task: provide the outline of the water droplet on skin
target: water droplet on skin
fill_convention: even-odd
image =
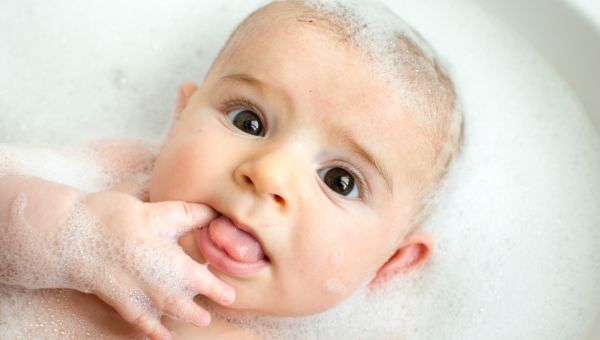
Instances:
[[[329,293],[339,295],[337,294],[342,294],[345,292],[346,288],[339,279],[330,279],[326,282],[325,287],[325,291]]]

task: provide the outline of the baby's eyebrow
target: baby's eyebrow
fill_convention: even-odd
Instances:
[[[281,97],[283,101],[283,104],[287,110],[291,110],[293,106],[293,102],[292,98],[283,88],[279,87],[275,84],[263,81],[247,73],[234,73],[223,76],[220,80],[224,82],[231,82],[240,83],[246,85],[259,91],[264,94],[267,93],[274,93]]]
[[[254,77],[248,74],[242,73],[238,73],[236,74],[232,74],[226,75],[221,78],[224,81],[233,81],[245,83],[252,86],[256,87],[261,88],[263,87],[263,83],[261,81]]]
[[[370,153],[355,139],[351,135],[344,133],[345,140],[346,140],[349,147],[352,151],[360,156],[373,166],[384,180],[387,188],[390,193],[392,192],[393,184],[392,179],[388,170],[385,166],[380,160]]]

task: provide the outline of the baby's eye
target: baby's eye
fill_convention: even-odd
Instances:
[[[328,168],[322,169],[318,171],[319,176],[328,187],[335,192],[340,195],[352,198],[356,198],[360,197],[358,188],[355,182],[355,177],[351,173],[344,169],[339,167]]]
[[[228,116],[233,125],[245,133],[250,134],[256,136],[264,136],[264,129],[262,121],[259,115],[251,110],[245,109],[236,109],[229,112]]]

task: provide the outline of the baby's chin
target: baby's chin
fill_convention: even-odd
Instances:
[[[273,294],[269,291],[265,291],[257,287],[252,288],[247,286],[243,287],[236,287],[237,300],[232,304],[227,306],[223,306],[203,296],[197,296],[195,301],[202,306],[206,308],[209,313],[215,317],[238,324],[244,324],[248,322],[260,324],[262,321],[267,323],[279,320],[286,320],[290,318],[302,318],[318,316],[329,311],[335,310],[336,306],[343,304],[347,297],[340,299],[336,298],[329,300],[330,296],[324,299],[320,299],[313,294],[305,292],[302,296],[291,297],[279,297],[274,299]],[[324,304],[323,300],[328,300]]]

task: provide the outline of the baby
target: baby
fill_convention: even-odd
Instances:
[[[140,331],[156,339],[171,336],[165,326],[179,337],[252,336],[217,319],[209,327],[197,328],[209,322],[208,315],[191,300],[196,293],[208,297],[202,302],[214,310],[234,318],[244,314],[298,316],[318,313],[331,308],[365,285],[374,288],[395,276],[419,268],[432,253],[432,237],[417,229],[430,208],[431,198],[459,148],[463,122],[452,83],[420,38],[384,9],[374,6],[311,1],[283,1],[270,3],[245,19],[230,37],[200,86],[190,83],[181,85],[174,123],[152,164],[147,197],[152,204],[141,204],[131,196],[111,191],[89,195],[80,203],[69,204],[36,219],[27,214],[35,208],[34,190],[18,196],[33,181],[38,189],[57,184],[5,175],[0,222],[23,220],[36,227],[59,220],[100,232],[82,233],[71,242],[80,245],[80,254],[87,254],[136,275],[113,276],[102,285],[90,281],[99,268],[80,263],[65,268],[93,269],[91,275],[62,274],[70,280],[37,285],[24,283],[23,276],[0,273],[1,282],[33,288],[73,288],[98,295],[126,320],[136,326],[137,332],[94,296],[63,289],[58,294],[70,303],[53,305],[66,320],[72,313],[91,330],[110,336],[130,336]],[[78,191],[60,187],[53,195],[77,197]],[[9,271],[10,251],[0,259],[0,270]],[[117,236],[141,242],[101,242]],[[177,240],[189,258],[177,253]],[[96,243],[80,242],[86,237]],[[208,263],[208,271],[198,263]],[[15,229],[11,223],[0,226]],[[79,280],[79,284],[60,285]],[[154,242],[161,237],[169,241]]]

